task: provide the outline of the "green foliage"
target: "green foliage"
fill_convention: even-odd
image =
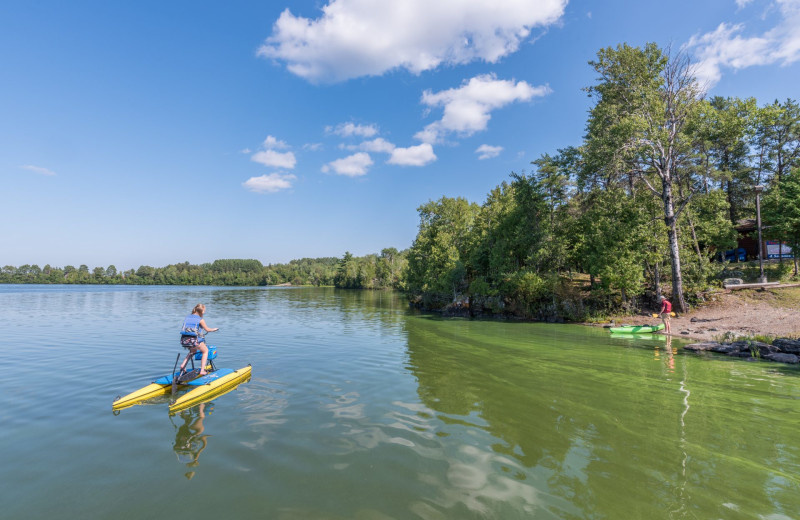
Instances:
[[[222,259],[220,260],[216,260],[211,264],[210,269],[213,272],[219,273],[224,272],[239,272],[246,273],[259,272],[264,268],[260,261],[252,259],[243,260],[239,259]]]
[[[765,222],[772,226],[766,236],[796,244],[800,239],[793,212],[800,206],[800,190],[794,191],[792,170],[800,158],[800,110],[793,100],[758,108],[754,99],[720,98],[704,101],[686,55],[671,55],[652,43],[640,48],[624,44],[600,50],[591,65],[598,74],[596,84],[585,90],[596,100],[587,122],[587,135],[581,146],[561,149],[556,155],[545,154],[533,162],[534,174],[511,174],[511,179],[492,189],[478,211],[464,200],[444,198],[420,207],[420,229],[409,255],[406,283],[411,299],[432,307],[461,306],[467,296],[475,306],[539,317],[581,317],[644,305],[671,284],[674,305],[685,308],[685,294],[704,290],[718,282],[722,266],[711,261],[718,252],[735,247],[737,219],[754,217],[754,185],[767,180],[770,187],[765,204]],[[586,273],[590,284],[571,283],[575,273]],[[785,268],[767,266],[770,273],[788,276]]]
[[[446,302],[448,298],[454,298],[468,287],[466,264],[474,235],[473,228],[479,207],[461,198],[452,199],[444,197],[437,201],[431,201],[418,208],[420,216],[420,225],[418,234],[408,254],[408,265],[406,271],[406,286],[408,291],[415,295],[424,294],[431,304]]]
[[[134,285],[203,285],[242,286],[277,285],[282,284],[328,286],[334,285],[340,260],[332,257],[294,260],[287,264],[263,265],[257,260],[224,259],[201,265],[194,265],[187,262],[159,267],[145,266],[121,272],[112,264],[108,268],[96,267],[90,272],[86,265],[77,270],[72,266],[67,266],[62,269],[47,265],[42,270],[37,266],[25,265],[18,267],[6,266],[0,270],[0,283],[38,283],[42,284],[61,283],[121,284]],[[400,273],[405,264],[405,253],[392,248],[380,258],[376,255],[349,259],[357,268],[351,282],[346,283],[341,287],[368,288],[398,288],[402,282]],[[386,279],[382,281],[375,275],[376,266],[381,262],[387,263]]]

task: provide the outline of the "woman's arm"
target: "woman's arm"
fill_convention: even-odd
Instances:
[[[204,319],[203,319],[199,322],[199,326],[205,330],[207,332],[211,332],[219,330],[218,328],[209,328],[206,324]]]

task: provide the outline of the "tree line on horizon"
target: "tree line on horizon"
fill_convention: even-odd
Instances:
[[[231,286],[264,286],[285,284],[369,289],[400,288],[402,273],[405,267],[405,253],[393,248],[384,248],[381,253],[356,257],[348,252],[341,258],[331,257],[294,259],[288,263],[263,265],[258,259],[220,259],[210,263],[194,264],[186,262],[159,267],[143,265],[137,269],[119,270],[113,265],[90,269],[87,265],[58,267],[25,264],[18,267],[7,265],[0,269],[0,283],[153,285],[208,285]]]

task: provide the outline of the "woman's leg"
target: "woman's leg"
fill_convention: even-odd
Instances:
[[[206,365],[209,351],[207,345],[203,342],[199,343],[197,348],[202,352],[202,357],[200,371],[201,376],[207,374],[206,369]]]
[[[196,351],[196,347],[194,347],[189,349],[189,352],[188,352],[180,366],[180,369],[183,370],[186,366],[190,359],[194,354]]]

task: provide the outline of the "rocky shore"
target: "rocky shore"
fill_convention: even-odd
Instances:
[[[683,347],[686,351],[703,352],[708,351],[723,354],[728,356],[753,360],[761,359],[790,364],[798,364],[800,360],[800,340],[785,338],[774,339],[771,344],[753,340],[743,340],[725,343],[714,341],[690,344]]]

